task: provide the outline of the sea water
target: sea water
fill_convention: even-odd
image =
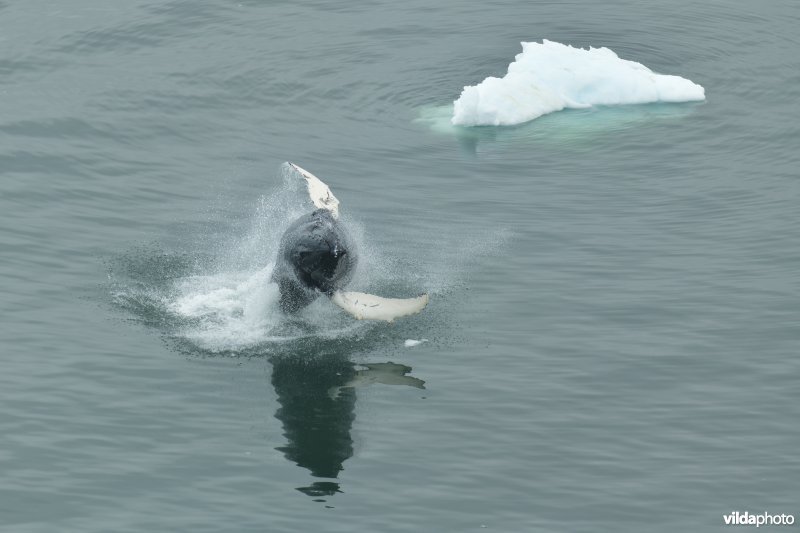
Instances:
[[[798,115],[800,68],[797,1],[681,1],[396,3],[147,1],[0,2],[0,532],[275,531],[572,531],[715,531],[731,513],[800,513],[798,310],[800,258]],[[566,108],[517,125],[470,127],[450,124],[462,88],[505,76],[522,43],[546,40],[579,50],[608,49],[620,59],[703,86],[706,100]],[[282,229],[310,207],[283,164],[293,160],[330,184],[362,259],[351,289],[398,297],[428,292],[432,299],[424,313],[388,324],[354,321],[322,297],[296,317],[277,312],[271,270]]]

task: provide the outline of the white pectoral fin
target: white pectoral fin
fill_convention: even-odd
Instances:
[[[318,208],[325,209],[331,212],[334,218],[338,218],[338,209],[339,201],[332,193],[327,185],[318,178],[309,172],[293,163],[289,162],[287,163],[306,180],[308,192],[312,202]]]
[[[418,313],[425,308],[429,300],[429,296],[424,294],[414,298],[405,299],[385,298],[365,293],[336,291],[330,299],[345,311],[357,319],[392,321],[397,318]]]

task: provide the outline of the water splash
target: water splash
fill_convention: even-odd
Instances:
[[[312,209],[304,184],[286,164],[281,169],[282,183],[275,191],[260,198],[244,230],[239,234],[204,244],[201,252],[170,254],[156,248],[139,248],[113,261],[109,269],[114,304],[136,316],[143,323],[157,327],[182,350],[201,354],[256,355],[278,355],[361,349],[382,341],[387,335],[401,337],[431,317],[411,317],[402,325],[388,330],[383,324],[354,320],[324,298],[319,299],[295,315],[285,316],[278,307],[279,292],[271,277],[281,236],[291,221]],[[429,289],[424,279],[408,274],[369,242],[361,225],[346,215],[341,219],[358,243],[361,260],[350,288],[390,295],[415,294]]]

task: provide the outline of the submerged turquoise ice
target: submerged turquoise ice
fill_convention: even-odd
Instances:
[[[0,2],[0,533],[103,532],[416,532],[423,531],[716,532],[732,511],[800,514],[800,402],[797,316],[800,297],[799,125],[800,66],[797,1],[775,0],[760,6],[743,0],[545,3],[512,1],[423,3],[237,2],[75,0],[68,3]],[[451,103],[464,86],[504,75],[521,42],[541,36],[579,48],[605,47],[654,71],[678,75],[706,88],[707,101],[566,109],[517,126],[454,127]],[[429,309],[390,326],[353,321],[324,299],[293,320],[278,316],[268,281],[280,229],[305,208],[280,169],[290,159],[331,185],[365,260],[352,289],[399,296],[430,290]]]

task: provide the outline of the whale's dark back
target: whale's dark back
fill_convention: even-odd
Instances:
[[[287,312],[294,312],[306,306],[323,293],[330,295],[335,291],[345,286],[351,279],[357,263],[357,256],[355,248],[349,235],[339,222],[327,210],[319,209],[309,214],[302,216],[291,224],[282,237],[272,280],[279,284],[281,308]]]

